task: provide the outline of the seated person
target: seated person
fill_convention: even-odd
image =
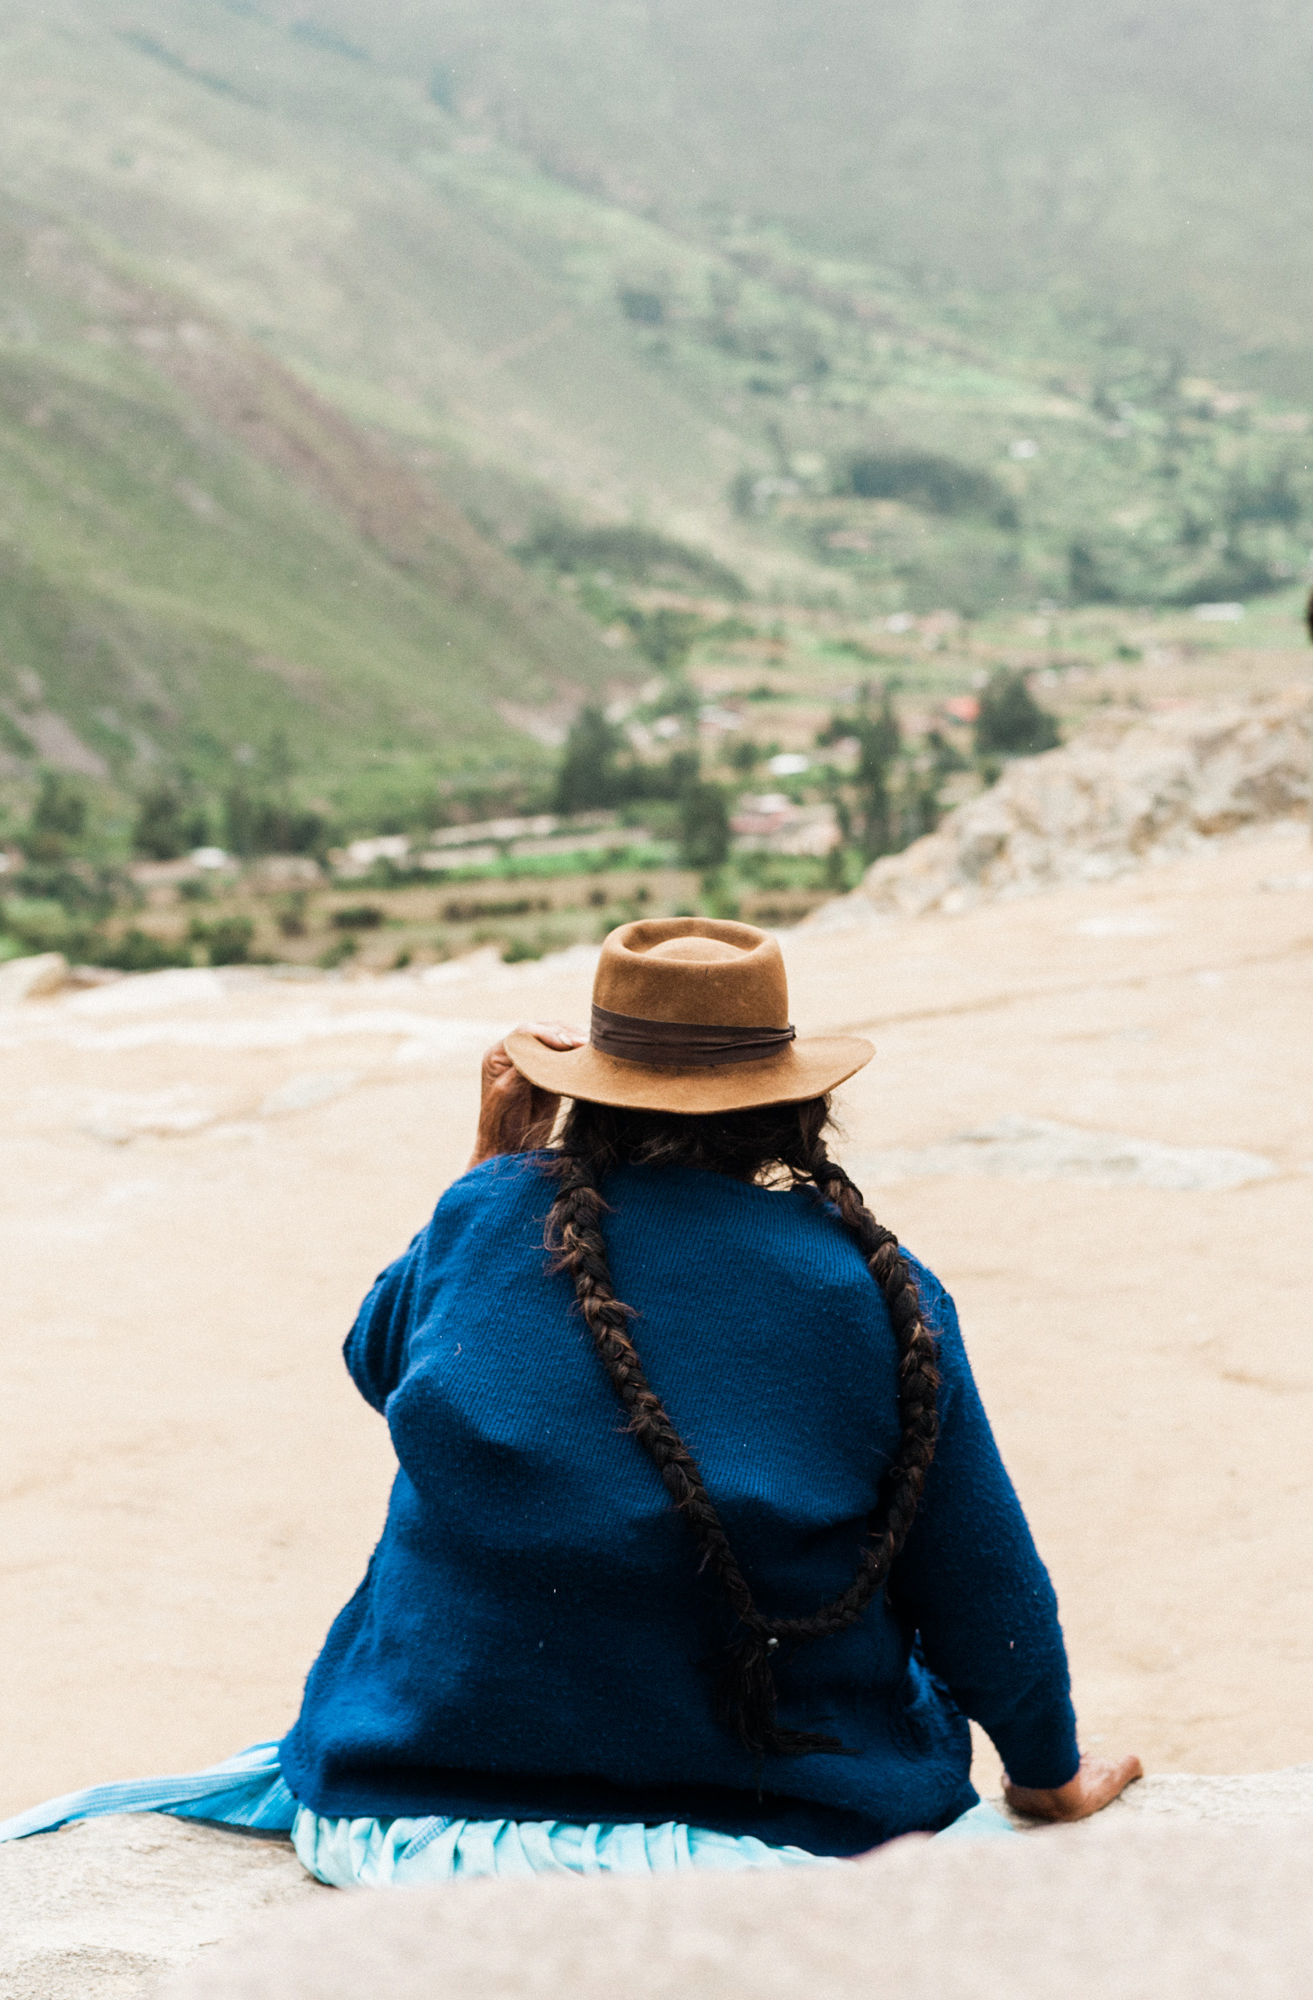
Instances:
[[[399,1464],[386,1525],[361,1586],[331,1627],[291,1733],[200,1774],[107,1787],[53,1802],[0,1828],[9,1839],[94,1812],[148,1809],[290,1831],[304,1864],[330,1884],[420,1882],[463,1873],[795,1865],[857,1854],[904,1833],[1010,1829],[972,1790],[969,1717],[985,1727],[1006,1763],[1008,1802],[1040,1819],[1081,1818],[1114,1799],[1141,1767],[1080,1757],[1056,1601],[977,1396],[951,1298],[873,1215],[826,1145],[831,1092],[874,1054],[865,1040],[794,1038],[779,945],[749,925],[689,919],[626,924],[603,944],[589,1038],[563,1028],[520,1029],[487,1055],[476,1154],[411,1246],[375,1283],[345,1345],[353,1380],[389,1424]]]

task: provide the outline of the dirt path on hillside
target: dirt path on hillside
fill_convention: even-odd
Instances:
[[[1062,1598],[1086,1743],[1140,1752],[1157,1769],[1245,1770],[1313,1759],[1313,1425],[1313,856],[1293,832],[1231,842],[1168,868],[970,913],[787,938],[799,1026],[870,1031],[879,1057],[843,1096],[846,1147],[875,1206],[955,1291],[985,1397]],[[0,1812],[96,1779],[194,1767],[287,1727],[327,1623],[358,1582],[381,1521],[392,1466],[385,1428],[351,1391],[337,1353],[360,1296],[462,1166],[473,1122],[477,1052],[494,1033],[525,1015],[587,1012],[588,953],[525,968],[473,962],[423,978],[293,984],[254,974],[169,973],[1,1013],[5,1288],[0,1590],[6,1659]]]

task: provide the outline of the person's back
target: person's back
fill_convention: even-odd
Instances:
[[[840,1737],[844,1752],[758,1759],[715,1720],[714,1663],[734,1624],[651,1460],[634,1442],[576,1311],[568,1278],[547,1273],[542,1226],[553,1195],[542,1154],[491,1161],[447,1191],[429,1228],[371,1293],[346,1349],[357,1385],[388,1418],[400,1466],[387,1530],[363,1588],[339,1619],[311,1678],[301,1719],[283,1749],[283,1769],[297,1797],[321,1812],[647,1820],[673,1815],[822,1852],[856,1852],[901,1831],[946,1824],[971,1805],[969,1733],[957,1701],[998,1733],[1019,1783],[1061,1783],[1077,1761],[1065,1663],[1050,1590],[975,1396],[951,1303],[927,1272],[916,1273],[940,1357],[940,1441],[912,1534],[883,1593],[849,1629],[782,1655],[777,1671],[782,1723]],[[605,1178],[606,1240],[614,1288],[631,1308],[646,1376],[697,1462],[760,1609],[777,1617],[806,1613],[845,1590],[899,1439],[898,1356],[886,1304],[849,1232],[812,1189],[776,1190],[705,1171],[621,1165]]]

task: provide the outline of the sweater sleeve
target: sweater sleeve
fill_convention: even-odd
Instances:
[[[407,1337],[413,1322],[422,1248],[426,1232],[420,1231],[405,1253],[383,1271],[366,1297],[344,1345],[344,1358],[349,1372],[364,1399],[381,1414],[389,1396],[397,1386],[404,1368]]]
[[[507,1208],[507,1198],[540,1156],[527,1154],[498,1157],[456,1179],[443,1193],[427,1225],[416,1234],[405,1253],[383,1271],[365,1299],[343,1349],[351,1377],[366,1400],[381,1413],[406,1372],[410,1336],[432,1308],[451,1271],[466,1266],[481,1232]],[[540,1240],[541,1220],[534,1224]]]
[[[997,1448],[970,1369],[953,1302],[930,1273],[914,1265],[926,1312],[940,1339],[940,1439],[916,1519],[890,1580],[891,1600],[908,1623],[919,1630],[926,1666],[946,1684],[959,1708],[988,1731],[1013,1782],[1031,1787],[1056,1788],[1074,1776],[1079,1760],[1068,1667],[1056,1596]]]

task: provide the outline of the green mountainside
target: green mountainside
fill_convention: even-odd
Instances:
[[[218,786],[274,736],[287,737],[310,788],[367,825],[432,797],[435,777],[491,778],[547,758],[523,721],[556,735],[581,699],[626,676],[626,663],[602,646],[595,626],[489,542],[422,475],[237,328],[222,299],[204,301],[136,218],[103,213],[74,167],[93,107],[114,125],[138,95],[133,70],[153,78],[158,65],[115,35],[60,37],[42,29],[3,70],[15,117],[3,120],[11,153],[0,237],[0,723],[11,774],[40,761],[137,784],[158,764]],[[45,159],[16,127],[42,102],[42,83],[64,96]],[[186,189],[196,207],[206,196],[203,172]]]
[[[522,731],[500,715],[499,704],[570,708],[617,672],[591,624],[540,588],[450,506],[262,351],[191,305],[97,260],[74,232],[10,212],[0,233],[4,304],[0,351],[0,648],[7,684],[0,711],[10,769],[34,756],[121,781],[157,762],[185,766],[201,783],[220,781],[274,736],[295,743],[295,762],[350,811],[354,790],[377,812],[432,788],[434,774],[522,759]]]
[[[265,0],[252,12],[316,43],[427,81],[434,95],[514,143],[553,174],[637,211],[688,220],[730,213],[779,225],[813,249],[892,265],[1010,302],[1039,284],[1058,284],[1074,306],[1124,318],[1140,339],[1183,343],[1206,370],[1244,368],[1251,383],[1305,396],[1313,347],[1313,273],[1303,252],[1313,217],[1307,101],[1313,70],[1313,9],[1289,0],[1257,0],[1243,8],[1202,0],[838,0],[721,0],[715,8],[674,0],[620,7],[610,0],[394,0],[383,10],[359,0]]]
[[[137,789],[152,770],[182,768],[213,790],[275,740],[290,742],[301,785],[361,826],[413,814],[434,785],[537,766],[579,702],[651,672],[629,639],[643,585],[842,611],[856,620],[949,607],[971,619],[1040,602],[1179,605],[1285,589],[1304,575],[1313,528],[1313,347],[1299,246],[1309,181],[1298,99],[1313,47],[1313,14],[1265,6],[1242,22],[1212,3],[963,6],[944,0],[814,6],[560,3],[319,0],[12,0],[0,36],[0,734],[12,776],[52,762]],[[632,529],[623,576],[593,529]]]

